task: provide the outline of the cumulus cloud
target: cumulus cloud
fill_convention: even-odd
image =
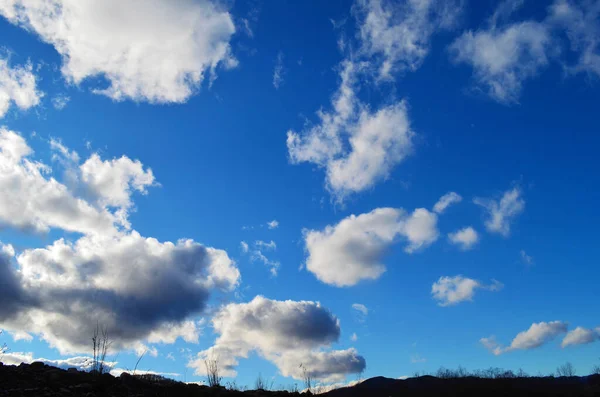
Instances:
[[[332,100],[332,111],[318,111],[319,123],[299,133],[291,130],[287,134],[287,144],[290,160],[293,164],[309,162],[325,169],[327,188],[341,201],[350,194],[366,190],[389,175],[391,169],[404,160],[412,151],[414,134],[410,128],[406,101],[402,101],[373,110],[356,97],[356,77],[361,66],[349,61],[344,61],[340,73],[341,83]]]
[[[197,375],[205,375],[204,359],[218,359],[224,376],[235,376],[239,358],[246,358],[253,351],[276,365],[283,376],[291,376],[297,379],[302,379],[304,368],[315,378],[325,381],[338,381],[344,378],[346,374],[359,372],[365,368],[365,361],[355,349],[339,350],[330,350],[329,346],[338,340],[340,335],[339,321],[332,313],[317,302],[307,301],[275,301],[257,295],[251,302],[239,304],[229,304],[221,308],[212,319],[214,331],[219,335],[212,347],[198,353],[197,357],[189,362],[188,366],[195,369]]]
[[[0,325],[9,331],[25,329],[40,336],[64,354],[89,351],[89,338],[97,322],[108,329],[115,348],[131,347],[137,340],[148,339],[153,342],[171,343],[178,337],[191,341],[197,340],[198,332],[194,323],[185,322],[186,317],[203,311],[212,289],[232,290],[239,283],[239,272],[224,251],[208,248],[189,240],[162,243],[155,239],[142,237],[136,231],[109,237],[85,236],[73,243],[60,239],[45,248],[27,249],[16,257],[18,271],[20,295],[25,301],[4,317]]]
[[[387,269],[381,261],[386,251],[400,238],[405,244],[404,252],[411,253],[424,248],[435,242],[439,234],[437,227],[437,215],[423,208],[419,208],[410,213],[400,208],[377,208],[370,212],[359,215],[351,215],[332,226],[328,225],[322,230],[304,230],[305,248],[308,254],[305,267],[322,282],[340,287],[354,285],[363,280],[379,278]]]
[[[419,68],[429,51],[431,36],[438,30],[443,30],[453,27],[462,10],[462,0],[438,0],[395,2],[384,0],[358,0],[353,8],[359,30],[360,46],[360,52],[376,61],[378,68],[378,78],[386,80],[393,79],[394,72],[413,71]]]
[[[19,66],[10,66],[7,59],[0,57],[0,118],[4,117],[12,104],[22,110],[31,108],[38,105],[43,95],[43,93],[37,89],[37,79],[33,72],[31,64]],[[0,13],[3,7],[0,6]]]
[[[31,159],[33,151],[22,136],[5,128],[0,128],[0,223],[17,228],[45,232],[52,228],[57,228],[73,232],[88,233],[112,233],[117,216],[104,208],[98,208],[86,201],[73,195],[67,187],[50,176],[52,168],[42,163]]]
[[[279,227],[279,222],[277,220],[273,220],[269,222],[267,222],[267,227],[270,229],[275,229]]]
[[[474,32],[470,31],[464,33],[450,46],[453,62],[470,64],[474,71],[474,76],[477,86],[493,99],[501,103],[508,104],[518,102],[522,87],[523,81],[536,75],[540,69],[548,64],[547,52],[551,43],[550,34],[545,25],[532,21],[528,21],[501,27],[493,27]]]
[[[247,242],[243,241],[241,241],[240,244],[240,248],[243,253],[248,253],[249,249],[249,246]]]
[[[158,103],[173,102],[185,102],[198,88],[208,72],[214,80],[217,66],[232,67],[238,63],[231,54],[229,41],[235,30],[231,15],[220,6],[210,1],[176,1],[162,0],[147,2],[142,0],[128,1],[110,0],[99,2],[91,0],[7,0],[0,5],[0,14],[12,23],[38,35],[42,40],[52,45],[63,58],[61,71],[68,81],[77,84],[90,77],[104,77],[109,83],[109,87],[93,90],[117,100],[128,99]]]
[[[350,50],[355,46],[345,44],[343,39],[339,48],[347,53],[344,60],[339,65],[339,85],[331,100],[331,109],[317,111],[318,122],[300,132],[289,130],[286,135],[290,162],[294,164],[309,162],[325,170],[325,185],[339,203],[350,195],[367,190],[389,177],[392,170],[412,153],[415,134],[411,129],[407,101],[399,100],[377,107],[371,106],[359,99],[358,93],[362,85],[371,82],[374,73],[377,81],[393,79],[396,72],[417,69],[428,52],[430,37],[435,31],[452,26],[461,7],[461,1],[446,0],[414,1],[395,3],[385,0],[357,0],[353,7],[353,13],[357,21],[357,51]]]
[[[201,245],[189,239],[182,239],[174,243],[141,236],[137,231],[120,227],[125,221],[111,207],[128,208],[132,205],[130,197],[132,188],[144,194],[146,186],[154,182],[152,173],[140,164],[124,157],[115,161],[104,162],[95,155],[83,165],[94,165],[83,171],[77,164],[78,156],[56,140],[50,142],[53,149],[73,163],[90,201],[77,196],[75,191],[46,175],[52,171],[49,166],[31,159],[32,151],[23,138],[14,132],[3,129],[0,134],[0,219],[7,226],[44,231],[51,227],[83,234],[73,241],[61,238],[42,248],[28,248],[18,252],[10,245],[0,245],[0,278],[4,287],[0,290],[0,327],[12,333],[25,330],[40,337],[64,354],[90,351],[89,340],[97,323],[108,329],[115,349],[136,348],[143,339],[153,343],[173,343],[179,336],[190,343],[198,340],[199,324],[187,318],[203,311],[212,292],[218,290],[228,291],[239,285],[240,273],[225,251]]]
[[[589,329],[581,327],[578,327],[573,330],[568,332],[562,341],[561,345],[563,348],[576,345],[587,344],[600,340],[600,326],[595,329]]]
[[[128,208],[132,205],[131,196],[133,190],[143,194],[147,194],[147,187],[151,186],[155,183],[155,179],[151,169],[145,169],[139,160],[134,161],[125,156],[115,159],[103,161],[98,154],[93,154],[80,166],[82,179],[89,189],[97,198],[101,205],[106,206],[124,208]]]
[[[536,75],[549,61],[548,57],[553,41],[551,28],[545,21],[539,22],[531,20],[511,23],[507,21],[511,14],[522,6],[523,1],[506,0],[501,2],[486,26],[476,31],[466,31],[451,44],[449,49],[454,62],[468,64],[473,68],[475,83],[478,88],[485,92],[493,99],[501,103],[508,104],[518,102],[523,81]]]
[[[564,322],[558,321],[554,321],[550,322],[533,323],[529,329],[520,333],[514,338],[509,346],[503,347],[497,343],[495,337],[483,338],[480,341],[485,347],[496,355],[497,355],[516,350],[530,350],[541,346],[549,342],[558,336],[567,332],[568,325]]]
[[[352,342],[356,342],[358,339],[358,337],[356,333],[353,333],[350,338],[350,339]]]
[[[505,192],[499,201],[491,199],[479,198],[474,198],[474,203],[484,208],[487,212],[488,218],[485,222],[486,229],[490,232],[494,233],[498,233],[506,237],[510,234],[510,228],[512,220],[524,210],[525,206],[525,201],[522,197],[522,193],[519,187],[515,187]]]
[[[449,192],[441,197],[438,201],[433,207],[433,211],[439,214],[443,213],[448,207],[454,204],[458,203],[462,201],[462,197],[458,194],[454,192]]]
[[[466,301],[472,301],[477,289],[483,289],[491,291],[498,291],[503,288],[503,284],[496,280],[492,280],[492,284],[486,285],[476,280],[468,278],[467,278],[460,275],[452,277],[446,276],[440,277],[440,279],[433,283],[431,291],[434,299],[438,301],[438,306],[451,306]]]
[[[455,232],[448,234],[449,241],[453,244],[457,245],[463,250],[467,250],[472,249],[479,240],[478,234],[473,227],[469,226],[461,229]]]

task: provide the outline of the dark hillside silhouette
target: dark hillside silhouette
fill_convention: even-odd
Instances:
[[[46,365],[40,362],[16,366],[0,364],[0,397],[24,396],[49,397],[85,396],[89,397],[100,396],[187,396],[297,396],[310,394],[297,392],[257,390],[243,391],[229,390],[222,386],[212,387],[183,383],[153,375],[130,375],[125,373],[118,377],[105,373],[78,371],[74,369],[65,370]],[[444,379],[432,376],[424,376],[402,380],[380,377],[370,378],[355,386],[334,390],[321,395],[332,397],[389,396],[419,397],[448,396],[478,396],[600,396],[600,374],[581,377],[551,377],[505,378],[489,379],[470,376]]]

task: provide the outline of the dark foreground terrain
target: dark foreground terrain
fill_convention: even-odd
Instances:
[[[73,370],[64,370],[38,363],[9,366],[0,364],[0,397],[11,396],[38,396],[42,397],[59,396],[83,396],[87,397],[100,396],[196,396],[297,396],[301,394],[284,391],[238,391],[228,390],[222,387],[209,387],[182,383],[163,379],[136,377],[126,374],[116,378],[108,374],[100,375]],[[487,379],[468,377],[452,379],[441,379],[430,376],[426,376],[404,380],[398,380],[380,377],[369,379],[353,387],[334,390],[322,395],[331,397],[378,396],[475,396],[479,397],[492,396],[600,396],[600,374],[586,377]]]

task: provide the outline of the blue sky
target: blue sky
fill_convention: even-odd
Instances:
[[[84,365],[95,320],[114,334],[114,368],[131,369],[141,351],[148,350],[139,367],[187,381],[203,380],[203,359],[217,356],[228,375],[250,386],[259,372],[280,384],[299,382],[301,363],[325,383],[351,381],[356,375],[397,377],[448,367],[485,368],[491,366],[545,373],[570,360],[580,374],[587,374],[600,355],[597,232],[600,195],[597,157],[600,60],[600,1],[442,1],[212,2],[206,1],[105,3],[44,0],[40,9],[27,0],[0,2],[0,106],[1,260],[4,293],[0,292],[0,342],[11,347],[3,361],[62,360],[59,365]]]

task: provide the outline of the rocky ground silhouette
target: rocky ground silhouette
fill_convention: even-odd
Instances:
[[[91,397],[100,396],[125,396],[129,397],[156,396],[273,396],[301,396],[299,392],[253,390],[245,391],[228,390],[224,387],[211,387],[193,384],[188,384],[154,376],[135,376],[125,373],[117,377],[107,374],[101,374],[79,371],[73,368],[66,370],[53,367],[40,362],[29,364],[21,364],[17,366],[0,364],[0,397],[25,396],[54,397],[79,396]],[[368,379],[352,387],[336,389],[322,395],[331,397],[380,396],[417,396],[421,397],[440,396],[600,396],[600,374],[581,377],[533,377],[494,379],[486,379],[469,376],[457,378],[443,379],[431,376],[424,376],[402,380],[379,377]]]

